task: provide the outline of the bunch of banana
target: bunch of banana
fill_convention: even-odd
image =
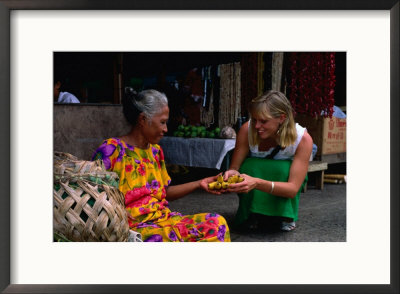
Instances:
[[[215,190],[226,189],[228,188],[229,184],[234,183],[239,183],[245,180],[244,179],[244,178],[239,175],[234,175],[229,177],[227,181],[225,181],[224,182],[223,177],[220,173],[217,178],[217,181],[212,182],[208,184],[208,188],[211,190]]]

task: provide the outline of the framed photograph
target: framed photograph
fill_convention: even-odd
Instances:
[[[153,292],[174,293],[178,292],[257,293],[399,293],[399,230],[399,184],[399,139],[399,1],[340,1],[334,2],[308,1],[243,1],[239,2],[219,1],[162,2],[130,1],[43,1],[39,0],[17,1],[0,1],[0,90],[2,141],[0,200],[1,217],[0,288],[3,293],[98,293]],[[52,213],[53,115],[53,52],[97,52],[169,51],[270,52],[347,52],[347,176],[347,242],[233,242],[229,244],[154,244],[113,242],[53,243]]]

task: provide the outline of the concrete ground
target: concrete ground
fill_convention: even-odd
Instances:
[[[299,213],[299,218],[296,224],[296,229],[291,232],[264,232],[239,232],[231,229],[231,242],[346,242],[346,184],[329,184],[325,183],[322,191],[309,186],[306,192],[300,194]],[[217,213],[225,217],[230,226],[232,223],[239,203],[237,194],[232,193],[220,195],[209,194],[203,191],[196,191],[183,198],[170,202],[170,209],[185,214],[192,214],[206,212],[212,212]]]

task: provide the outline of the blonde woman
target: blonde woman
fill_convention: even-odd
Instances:
[[[239,129],[235,148],[229,169],[224,174],[225,181],[229,176],[240,173],[245,180],[240,183],[230,185],[227,191],[239,193],[239,206],[235,220],[235,226],[248,229],[257,228],[265,228],[278,225],[281,230],[288,231],[295,229],[298,216],[298,208],[300,191],[307,179],[308,162],[312,159],[313,140],[304,128],[294,122],[292,108],[290,103],[283,93],[276,91],[269,91],[251,101],[249,108],[250,119]]]

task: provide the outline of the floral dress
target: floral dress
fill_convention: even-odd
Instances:
[[[177,212],[171,212],[166,196],[166,190],[171,181],[166,169],[163,152],[160,146],[156,144],[150,144],[149,148],[142,149],[132,146],[117,138],[106,139],[97,149],[91,160],[102,159],[107,170],[116,172],[120,179],[119,188],[125,197],[125,206],[128,213],[128,220],[131,229],[141,234],[143,241],[165,242],[182,241],[230,242],[229,229],[225,219],[220,215],[213,213],[204,213],[192,215],[183,215]]]

